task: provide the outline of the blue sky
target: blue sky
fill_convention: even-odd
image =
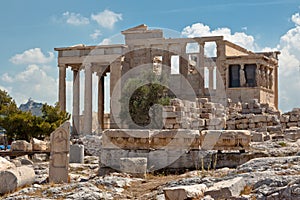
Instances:
[[[97,45],[123,30],[140,24],[173,30],[184,37],[224,34],[225,38],[254,51],[271,50],[278,50],[282,51],[280,59],[280,110],[287,111],[294,107],[300,107],[300,15],[300,0],[253,0],[249,1],[231,0],[211,0],[203,1],[197,0],[181,1],[177,0],[169,1],[145,1],[129,0],[125,1],[107,0],[54,0],[50,1],[30,0],[23,1],[19,0],[10,0],[8,1],[1,1],[0,14],[1,19],[0,24],[1,43],[0,64],[0,88],[7,90],[18,104],[26,102],[29,97],[41,102],[52,104],[57,101],[57,69],[56,65],[57,54],[52,50],[56,47],[70,46],[81,43],[88,45]],[[68,91],[71,91],[71,73],[68,74]],[[68,97],[68,104],[71,105],[71,98]]]

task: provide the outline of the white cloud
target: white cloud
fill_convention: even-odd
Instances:
[[[292,16],[291,18],[294,23],[298,26],[300,26],[300,17],[299,13],[297,13],[293,15]]]
[[[111,39],[107,38],[103,39],[99,44],[100,45],[107,45],[112,44],[112,43]]]
[[[105,28],[113,29],[112,28],[114,27],[115,23],[122,20],[122,14],[120,14],[114,13],[114,12],[107,9],[104,11],[94,15],[94,14],[91,15],[91,19],[95,21],[101,26]]]
[[[98,37],[102,35],[100,30],[98,29],[97,29],[93,32],[95,33],[90,34],[90,37],[94,40],[98,39]]]
[[[54,60],[54,53],[52,52],[48,52],[48,56],[43,53],[40,48],[35,48],[27,50],[20,54],[17,54],[10,59],[10,61],[14,64],[33,64],[33,63],[37,64],[41,64],[48,63]]]
[[[57,101],[57,81],[51,76],[46,73],[40,66],[36,65],[29,65],[26,69],[18,74],[14,75],[5,74],[1,76],[2,84],[4,84],[4,88],[10,88],[9,92],[11,96],[15,99],[18,104],[26,102],[29,97],[31,97],[35,100],[46,102],[50,102],[53,103]]]
[[[297,14],[292,15],[291,20],[295,23],[295,27],[286,32],[281,38],[277,48],[281,51],[281,55],[279,57],[279,77],[280,105],[281,108],[286,111],[294,107],[300,107],[300,101],[299,103],[300,95],[300,36],[300,18],[299,13],[295,13]]]
[[[14,81],[13,80],[7,73],[4,73],[1,78],[2,81],[10,83]]]
[[[90,23],[88,18],[84,17],[80,14],[71,12],[71,13],[67,11],[68,12],[63,13],[63,17],[66,21],[66,23],[77,26],[82,25],[86,25]]]
[[[220,28],[213,30],[210,29],[210,27],[201,23],[197,23],[190,26],[185,27],[182,32],[182,35],[186,37],[195,37],[216,36],[224,36],[224,39],[235,43],[249,50],[254,50],[258,47],[255,43],[254,37],[243,32],[236,32],[232,34],[230,29],[225,27],[226,28]]]

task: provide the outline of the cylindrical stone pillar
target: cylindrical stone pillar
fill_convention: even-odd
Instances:
[[[85,79],[84,104],[84,134],[91,134],[92,132],[92,66],[89,62],[88,64],[85,64]]]
[[[209,68],[208,66],[209,72],[209,88],[210,90],[215,89],[213,87],[214,79],[214,75],[213,74],[214,70],[214,66],[210,66]]]
[[[33,168],[28,166],[20,166],[22,167],[17,167],[12,169],[8,169],[3,171],[0,171],[0,178],[1,182],[0,187],[0,194],[3,194],[14,191],[15,190],[20,187],[27,185],[31,185],[35,180],[35,173]]]
[[[64,65],[60,65],[58,66],[59,68],[59,98],[58,96],[59,100],[60,110],[65,111],[66,111],[66,66]]]
[[[72,69],[73,71],[73,115],[72,113],[73,128],[72,132],[73,137],[78,138],[79,136],[79,123],[80,102],[80,73],[79,68],[74,68]]]
[[[100,126],[101,130],[104,130],[104,76],[102,74],[98,74],[98,123]]]

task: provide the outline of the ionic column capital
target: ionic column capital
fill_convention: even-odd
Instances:
[[[81,65],[85,68],[87,67],[91,68],[92,67],[92,63],[88,62],[84,63]]]
[[[71,65],[71,70],[74,71],[80,71],[81,65],[73,65],[72,67]]]
[[[58,64],[57,66],[60,68],[67,68],[67,65],[65,64]]]

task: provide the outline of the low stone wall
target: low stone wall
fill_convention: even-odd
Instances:
[[[226,122],[226,129],[231,130],[257,130],[263,128],[272,127],[276,126],[281,125],[277,115],[265,114],[240,114],[236,115],[231,115],[229,116],[227,121]]]
[[[165,149],[199,149],[201,145],[201,136],[199,130],[186,130],[182,129],[176,130],[158,130],[124,129],[108,129],[103,132],[102,139],[102,149],[115,149],[138,150]]]
[[[190,130],[186,130],[182,129],[178,130],[143,130],[121,129],[107,129],[102,136],[102,148],[100,154],[99,161],[100,168],[99,174],[102,176],[109,167],[120,171],[120,160],[123,158],[134,158],[138,157],[147,158],[147,167],[148,171],[155,171],[160,169],[169,168],[173,169],[198,168],[200,163],[203,162],[205,156],[205,166],[209,166],[209,150],[248,150],[251,139],[250,131],[243,131],[211,130],[206,131]]]

